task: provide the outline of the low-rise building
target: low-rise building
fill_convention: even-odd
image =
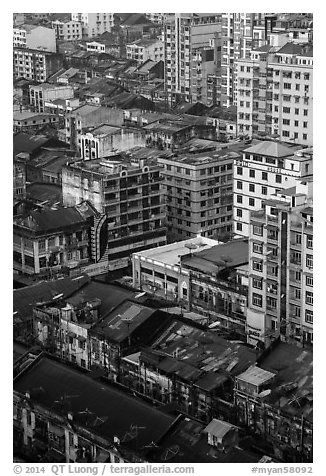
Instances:
[[[129,386],[154,400],[167,404],[174,402],[178,410],[205,422],[209,422],[213,418],[220,418],[235,423],[235,415],[233,407],[233,381],[235,376],[240,374],[256,361],[256,352],[245,345],[228,341],[219,336],[211,330],[206,331],[180,320],[173,320],[169,326],[154,342],[151,346],[141,350],[139,355],[127,356],[123,360],[133,374],[134,378],[129,378]]]
[[[261,358],[256,365],[249,368],[241,374],[235,377],[235,405],[237,406],[238,424],[246,426],[250,434],[256,434],[258,438],[270,445],[271,453],[281,461],[306,463],[312,461],[312,447],[313,443],[312,428],[312,406],[313,402],[312,369],[312,352],[306,350],[304,351],[296,346],[283,343],[277,343],[267,356]]]
[[[248,240],[236,240],[224,244],[207,238],[199,237],[133,254],[132,260],[133,266],[133,285],[136,287],[182,306],[203,316],[202,324],[212,327],[221,332],[225,331],[234,332],[246,342],[246,322],[248,290]]]
[[[37,112],[46,112],[46,107],[45,103],[48,102],[59,99],[68,99],[73,98],[74,94],[74,90],[70,85],[64,86],[56,85],[45,83],[38,85],[33,85],[29,86],[29,99],[32,111]]]
[[[145,145],[145,141],[144,134],[138,129],[124,128],[112,126],[108,124],[101,124],[101,125],[84,133],[81,137],[81,157],[86,160],[95,159],[106,157],[115,153],[128,150],[134,147],[140,146],[141,147]]]
[[[54,274],[61,271],[64,267],[74,268],[90,262],[89,246],[90,242],[90,229],[96,212],[90,204],[85,202],[73,207],[51,210],[31,211],[28,216],[17,216],[14,220],[14,271],[31,275]]]
[[[113,126],[121,126],[123,123],[123,111],[118,109],[114,109],[97,105],[85,104],[73,110],[65,116],[66,122],[65,126],[66,134],[66,141],[71,144],[71,148],[78,150],[79,155],[81,152],[81,137],[85,131],[105,123],[109,123]]]
[[[109,461],[113,463],[122,462],[148,462],[147,456],[153,444],[158,447],[161,438],[173,424],[175,418],[113,387],[93,379],[85,373],[67,366],[45,355],[41,354],[26,371],[16,377],[14,385],[14,431],[15,449],[26,453],[33,462],[58,462],[95,463]]]
[[[155,39],[153,40],[139,40],[132,43],[126,45],[126,55],[127,59],[134,60],[139,64],[141,64],[146,61],[150,59],[156,62],[159,61],[164,60],[164,43],[160,40]]]
[[[166,329],[171,317],[163,312],[142,305],[138,303],[126,300],[114,309],[98,322],[93,325],[89,331],[89,365],[93,368],[99,367],[104,369],[105,376],[114,381],[123,381],[121,362],[122,357],[133,352],[139,351],[141,346],[150,345],[152,341]]]
[[[53,114],[48,113],[44,112],[34,112],[25,111],[21,112],[15,112],[13,115],[13,122],[14,132],[27,132],[31,134],[34,133],[48,125],[55,128],[59,125],[59,117]]]

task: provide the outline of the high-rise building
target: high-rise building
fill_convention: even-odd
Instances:
[[[55,32],[52,28],[48,28],[43,26],[23,24],[19,26],[14,27],[13,32],[13,46],[26,48],[42,50],[52,52],[56,52],[56,37]]]
[[[261,141],[242,151],[242,158],[236,158],[234,161],[234,200],[233,206],[234,220],[234,234],[249,237],[249,232],[250,212],[257,209],[261,209],[265,200],[274,194],[287,188],[292,187],[305,180],[311,180],[313,171],[313,153],[312,149],[302,149],[297,147],[293,147],[274,141]]]
[[[195,237],[199,234],[203,236],[218,239],[230,237],[232,230],[232,213],[233,175],[232,170],[235,153],[220,150],[200,153],[182,155],[172,158],[159,158],[158,162],[165,167],[162,171],[166,192],[168,237],[169,241],[178,241]]]
[[[207,74],[215,72],[212,69],[213,62],[217,64],[219,57],[219,41],[221,29],[221,14],[175,14],[167,15],[164,24],[165,58],[165,85],[168,102],[171,104],[181,101],[192,102],[192,90],[195,96],[194,98],[197,102],[197,74],[199,82],[198,88],[203,88],[201,81],[206,81]],[[208,68],[208,61],[210,65]]]
[[[277,337],[304,345],[313,342],[313,213],[310,182],[286,189],[276,195],[271,199],[266,200],[264,209],[251,212],[249,238],[249,291],[247,317],[248,338],[250,343],[254,343],[255,339],[261,340],[268,345],[273,338]]]
[[[228,107],[236,104],[237,96],[237,71],[236,64],[239,59],[250,58],[251,49],[253,45],[254,27],[262,24],[265,14],[263,13],[224,13],[222,16],[222,48],[221,57],[222,67],[221,74],[221,101],[222,105]]]
[[[239,59],[237,63],[237,100],[238,134],[253,137],[265,136],[270,137],[279,137],[282,141],[311,146],[313,142],[313,52],[312,47],[309,43],[301,44],[287,42],[288,37],[287,33],[270,34],[270,44],[251,51],[251,58]]]

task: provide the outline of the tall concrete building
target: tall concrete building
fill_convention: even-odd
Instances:
[[[170,242],[183,240],[187,238],[193,238],[198,235],[218,239],[230,237],[232,230],[233,161],[237,154],[229,151],[222,150],[182,155],[172,158],[159,158],[158,162],[165,167],[162,171],[166,191],[167,209],[167,220],[168,238]]]
[[[82,28],[83,37],[89,38],[98,36],[105,32],[110,32],[114,24],[114,13],[72,13],[70,18],[74,21],[81,22]]]
[[[305,345],[313,343],[313,211],[311,193],[312,183],[306,183],[284,190],[265,202],[265,208],[251,212],[249,238],[249,291],[247,317],[248,341],[254,343],[261,339],[267,346],[273,338],[279,337],[283,340]]]
[[[248,237],[249,233],[250,212],[257,209],[261,209],[265,200],[275,193],[298,184],[302,181],[307,181],[312,180],[313,166],[313,149],[303,149],[296,147],[290,147],[284,144],[274,141],[262,141],[251,146],[243,151],[242,158],[234,159],[234,233],[241,236]]]
[[[237,96],[237,71],[236,64],[239,59],[249,58],[253,44],[254,28],[263,24],[265,13],[224,13],[222,16],[222,27],[221,78],[221,101],[222,105],[228,107],[236,104]]]
[[[288,33],[278,33],[270,35],[270,45],[252,50],[250,58],[239,59],[237,63],[237,100],[238,134],[253,137],[263,136],[272,137],[279,137],[281,141],[311,146],[313,145],[313,47],[308,43],[300,44],[288,43]]]
[[[66,206],[76,205],[87,199],[95,207],[98,212],[91,230],[91,257],[94,263],[91,272],[98,274],[106,273],[107,271],[126,267],[130,262],[130,256],[132,252],[154,247],[166,243],[165,210],[163,195],[162,178],[160,174],[160,169],[157,165],[147,166],[134,165],[128,161],[109,160],[101,159],[87,160],[65,166],[62,171],[62,185],[63,201]]]
[[[219,57],[219,42],[221,31],[221,14],[198,14],[192,13],[190,14],[174,14],[166,15],[164,26],[165,56],[165,84],[167,99],[170,104],[174,104],[181,101],[191,102],[193,98],[192,93],[193,91],[195,101],[199,100],[197,96],[197,90],[208,86],[203,86],[201,83],[206,80],[207,75],[214,72],[213,64],[218,63]],[[199,83],[197,86],[197,75]]]

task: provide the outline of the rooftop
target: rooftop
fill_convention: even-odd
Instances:
[[[113,441],[114,437],[118,437],[122,446],[126,445],[135,449],[141,449],[152,443],[157,443],[166,432],[175,419],[139,399],[136,399],[102,382],[98,382],[81,372],[44,356],[39,359],[14,381],[14,390],[24,395],[26,392],[30,392],[31,400],[56,413],[66,415],[70,411],[73,416],[73,422],[85,428],[98,435]],[[69,399],[67,395],[74,395],[74,399]]]
[[[169,265],[176,265],[180,264],[180,257],[190,253],[190,250],[200,250],[204,248],[206,249],[214,246],[219,243],[215,240],[200,236],[195,238],[190,239],[172,243],[167,245],[161,246],[135,253],[137,256],[149,258],[161,263]]]
[[[256,354],[254,350],[245,345],[231,342],[224,339],[212,331],[205,331],[183,323],[175,319],[170,325],[167,331],[156,340],[151,349],[146,349],[142,354],[142,360],[146,360],[147,355],[151,359],[156,359],[155,366],[163,372],[169,374],[174,374],[180,378],[192,383],[192,384],[209,391],[227,380],[227,375],[237,375],[245,370],[256,361]],[[206,379],[208,375],[213,379],[208,386]]]
[[[143,127],[144,130],[148,131],[152,130],[154,131],[158,131],[174,133],[187,129],[192,126],[187,122],[183,121],[177,120],[165,120],[163,121],[159,120],[155,122],[149,124]]]
[[[299,56],[308,57],[312,57],[313,55],[313,49],[312,45],[308,44],[298,44],[290,42],[288,42],[282,47],[277,51],[277,54],[286,54]]]
[[[228,452],[220,451],[219,449],[208,444],[207,436],[204,432],[206,426],[202,423],[188,418],[184,418],[167,433],[160,442],[160,447],[151,449],[150,459],[156,462],[166,463],[170,464],[181,463],[187,464],[192,463],[233,463],[237,462],[246,463],[252,463],[257,461],[257,457],[252,454],[237,447],[233,447]],[[226,422],[221,422],[222,426]]]
[[[26,198],[36,202],[41,203],[46,206],[51,206],[55,204],[62,203],[62,190],[61,186],[56,184],[50,183],[38,183],[34,182],[26,186]]]
[[[55,296],[63,294],[63,298],[67,297],[78,291],[83,286],[90,281],[90,278],[85,274],[77,278],[63,278],[51,281],[40,282],[36,284],[13,290],[13,310],[15,314],[14,317],[27,318],[32,315],[33,306],[41,302],[51,302]]]
[[[241,156],[237,153],[229,150],[225,148],[218,150],[212,150],[201,152],[181,154],[175,157],[163,159],[165,160],[169,160],[176,163],[189,164],[187,165],[199,166],[217,162],[218,161],[222,161],[228,159],[234,159]]]
[[[237,377],[238,379],[246,382],[256,386],[260,386],[267,382],[271,380],[275,377],[275,373],[270,372],[256,366],[251,366],[251,367]]]
[[[44,113],[25,111],[21,111],[23,112],[14,112],[13,117],[14,121],[22,121],[35,118],[37,117],[41,118],[57,117],[53,114],[48,113]]]
[[[23,226],[37,233],[47,233],[54,230],[61,229],[74,225],[86,223],[85,222],[87,218],[95,215],[96,213],[93,207],[87,202],[83,202],[80,204],[72,207],[62,208],[56,210],[48,209],[39,210],[35,211],[31,211],[28,217],[18,217],[14,220],[14,224],[18,226]]]
[[[279,342],[277,346],[269,352],[269,354],[258,363],[260,368],[276,374],[271,394],[266,398],[266,402],[274,405],[289,413],[299,415],[303,414],[305,418],[312,419],[313,407],[312,409],[313,399],[313,352],[309,349],[304,349],[295,345]]]
[[[222,269],[227,268],[235,268],[248,263],[249,259],[249,250],[248,239],[236,239],[222,244],[218,244],[207,249],[198,252],[194,250],[191,256],[188,256],[182,259],[182,266],[208,273],[217,272]]]
[[[244,150],[245,153],[249,153],[253,154],[262,155],[279,158],[281,157],[285,157],[293,155],[296,149],[294,147],[290,147],[279,142],[275,141],[262,141]]]
[[[121,129],[120,127],[112,126],[108,124],[103,124],[89,131],[93,136],[110,135],[118,133],[122,130]]]

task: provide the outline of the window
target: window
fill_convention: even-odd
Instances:
[[[301,289],[296,288],[295,287],[294,292],[295,299],[301,299]]]
[[[306,309],[305,314],[305,322],[310,323],[308,324],[313,324],[313,311],[311,310]]]
[[[282,121],[283,125],[290,125],[290,120],[288,119],[283,119]]]
[[[253,234],[257,236],[263,236],[263,226],[255,225],[253,225]]]
[[[310,291],[306,291],[306,304],[313,305],[313,293]]]
[[[237,203],[241,203],[242,205],[243,199],[242,195],[237,195]]]
[[[266,180],[267,182],[268,178],[268,173],[266,172],[262,172],[262,180]]]
[[[313,236],[311,235],[307,235],[306,247],[309,249],[313,249]]]
[[[254,293],[252,295],[252,301],[253,305],[260,307],[262,307],[262,295]]]
[[[255,185],[253,184],[249,184],[249,191],[251,192],[255,192]]]
[[[291,112],[291,108],[289,107],[283,107],[283,113],[290,113]]]
[[[306,278],[306,285],[310,287],[313,287],[313,276],[309,275],[307,275]]]
[[[255,178],[255,170],[251,169],[249,171],[249,175],[251,178]]]
[[[237,173],[238,175],[242,175],[243,174],[243,170],[242,167],[237,167]]]
[[[249,206],[255,206],[255,199],[253,198],[249,198]]]
[[[282,136],[285,137],[290,137],[290,132],[285,130],[283,131],[282,132]]]
[[[261,191],[261,192],[263,195],[267,195],[267,190],[268,190],[266,186],[262,186]]]
[[[262,278],[253,277],[252,280],[252,284],[253,288],[262,290],[263,280]]]
[[[308,110],[306,109],[304,109],[304,116],[308,116]]]
[[[306,264],[307,268],[312,269],[313,269],[313,255],[307,254],[306,257]]]
[[[260,242],[253,242],[253,252],[261,254],[263,253],[263,244]]]
[[[263,264],[261,260],[253,260],[252,267],[254,271],[262,272],[263,268]]]
[[[276,183],[282,183],[282,176],[280,175],[276,175],[275,178]]]
[[[307,140],[307,134],[303,134],[303,140]]]
[[[237,231],[242,231],[242,224],[241,223],[237,223],[236,226]]]
[[[267,309],[276,309],[277,307],[277,299],[274,298],[270,296],[267,296],[266,299],[266,305]]]
[[[242,215],[242,209],[240,209],[238,208],[236,213],[238,218],[239,216],[241,219]]]
[[[241,181],[237,181],[237,187],[238,189],[242,189],[242,182]]]

